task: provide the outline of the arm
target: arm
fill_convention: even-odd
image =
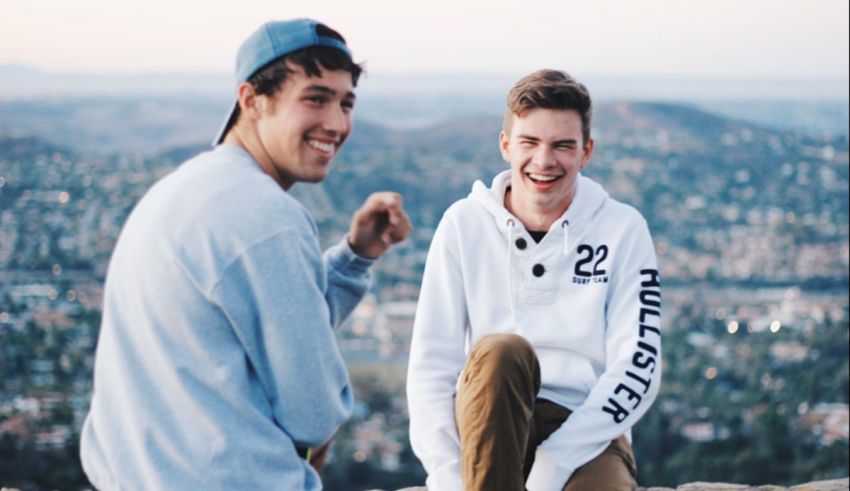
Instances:
[[[631,229],[623,244],[623,253],[615,267],[607,299],[606,320],[606,369],[582,405],[575,410],[563,425],[538,447],[532,469],[527,481],[527,490],[532,491],[548,490],[560,491],[575,470],[600,454],[612,440],[626,433],[650,407],[659,389],[661,373],[661,350],[660,327],[661,295],[653,244],[645,222],[641,218]]]
[[[463,489],[460,471],[460,442],[455,421],[454,398],[458,376],[464,365],[466,357],[464,347],[468,319],[460,265],[457,259],[454,226],[444,217],[435,233],[427,258],[414,326],[407,382],[407,394],[410,417],[410,435],[412,447],[428,473],[428,488],[449,491]]]
[[[350,415],[353,405],[353,397],[346,368],[337,347],[331,325],[331,314],[325,294],[327,282],[317,239],[306,222],[302,227],[287,228],[248,247],[228,265],[210,293],[211,298],[227,317],[242,345],[263,391],[268,399],[273,419],[299,446],[317,446],[327,441]]]
[[[347,239],[327,251],[325,255],[329,285],[327,297],[331,312],[331,321],[333,326],[337,326],[346,318],[363,296],[368,285],[367,268],[393,245],[403,241],[411,230],[410,221],[403,209],[403,198],[396,192],[377,192],[371,194],[360,208],[353,215]]]
[[[329,309],[331,326],[336,329],[348,316],[360,301],[370,285],[370,277],[367,269],[373,264],[374,260],[361,257],[354,252],[345,239],[325,251],[323,259],[327,270],[328,288],[325,296]]]

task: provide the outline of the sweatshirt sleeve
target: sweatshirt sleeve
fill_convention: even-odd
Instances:
[[[532,469],[526,483],[528,491],[560,491],[576,469],[601,454],[611,441],[626,433],[647,411],[658,393],[661,375],[661,347],[660,326],[661,304],[660,280],[652,241],[646,224],[641,216],[630,229],[621,246],[623,250],[614,266],[606,307],[606,369],[582,405],[575,409],[565,423],[538,447]]]
[[[373,264],[374,260],[361,257],[354,252],[348,243],[347,238],[343,238],[339,243],[325,251],[323,258],[328,272],[328,289],[325,295],[330,312],[331,327],[337,328],[344,321],[357,305],[370,286],[371,280],[369,273],[369,267]]]
[[[463,489],[460,471],[460,443],[455,421],[454,398],[458,376],[464,365],[466,327],[468,323],[465,297],[454,224],[444,216],[437,229],[428,252],[414,325],[407,382],[407,395],[410,417],[410,436],[412,447],[428,473],[427,488],[445,491],[459,491]]]
[[[331,313],[326,295],[327,283],[325,268],[316,237],[304,227],[285,229],[246,248],[227,266],[211,293],[211,297],[228,319],[246,352],[247,360],[251,365],[268,400],[273,419],[300,446],[317,446],[327,441],[350,415],[353,405],[353,396],[346,368],[336,343],[331,323]]]

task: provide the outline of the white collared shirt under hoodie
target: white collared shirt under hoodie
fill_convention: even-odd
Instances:
[[[573,410],[568,420],[538,447],[526,486],[529,491],[561,490],[575,470],[600,454],[612,440],[626,434],[651,405],[659,389],[661,374],[661,291],[653,244],[646,222],[637,210],[608,196],[602,187],[587,177],[579,176],[576,195],[566,212],[554,223],[538,244],[502,203],[510,181],[510,170],[496,175],[490,188],[477,180],[469,196],[448,208],[435,232],[428,254],[414,326],[407,386],[412,447],[428,473],[428,488],[441,491],[463,490],[460,468],[460,444],[454,416],[454,393],[469,350],[484,336],[497,333],[516,333],[530,341],[541,364],[542,387],[538,396]]]

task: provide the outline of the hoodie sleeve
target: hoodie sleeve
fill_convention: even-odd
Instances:
[[[445,215],[436,231],[428,253],[414,325],[407,382],[407,395],[410,417],[410,435],[412,447],[428,473],[427,488],[443,491],[459,491],[463,489],[460,471],[460,443],[455,421],[454,398],[459,373],[463,368],[466,356],[464,351],[466,331],[468,323],[466,305],[455,225]]]
[[[620,246],[622,251],[612,273],[606,308],[606,369],[582,405],[575,409],[565,423],[538,447],[532,469],[526,484],[528,491],[560,491],[576,469],[601,454],[611,441],[626,433],[643,415],[651,405],[659,389],[661,374],[661,347],[660,326],[661,304],[660,280],[652,241],[645,221],[640,216],[629,229]]]

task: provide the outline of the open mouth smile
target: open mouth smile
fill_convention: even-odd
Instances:
[[[563,177],[562,175],[552,176],[553,175],[548,175],[533,173],[528,173],[526,174],[533,182],[541,184],[549,184],[554,182],[558,180]]]
[[[333,155],[336,149],[336,145],[332,142],[324,142],[319,140],[313,139],[307,139],[306,142],[310,147],[322,153],[329,155]]]

